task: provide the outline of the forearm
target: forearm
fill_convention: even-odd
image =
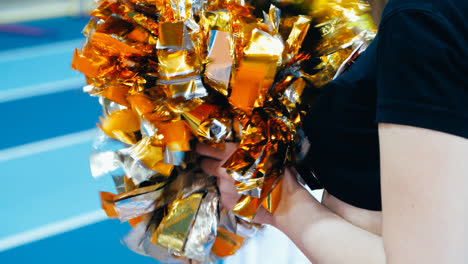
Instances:
[[[352,263],[363,264],[370,263],[374,264],[385,263],[385,256],[382,239],[381,237],[357,227],[351,224],[322,205],[303,189],[296,192],[288,198],[288,208],[281,208],[275,213],[272,224],[288,236],[314,264],[339,263],[347,264]]]

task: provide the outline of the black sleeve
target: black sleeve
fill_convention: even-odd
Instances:
[[[400,124],[432,129],[468,138],[468,49],[467,36],[461,33],[459,25],[451,24],[450,20],[434,11],[414,10],[405,10],[394,14],[382,21],[382,25],[379,31],[379,41],[377,51],[377,107],[376,122]]]

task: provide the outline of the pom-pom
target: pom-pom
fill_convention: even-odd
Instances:
[[[251,222],[261,205],[273,213],[280,199],[281,177],[286,166],[294,166],[297,159],[300,127],[305,113],[322,86],[331,80],[348,57],[361,51],[375,34],[366,4],[359,0],[274,1],[266,11],[267,1],[221,0],[101,0],[84,32],[88,39],[83,48],[75,51],[72,67],[85,75],[88,84],[83,90],[99,98],[104,110],[99,126],[104,133],[97,138],[90,160],[93,176],[113,176],[117,194],[101,192],[102,206],[109,217],[127,221],[135,228],[123,241],[131,250],[168,262],[196,261],[206,263],[234,254],[246,239],[261,227]],[[235,186],[242,196],[231,212],[220,207],[216,181],[201,171],[192,148],[197,140],[222,149],[226,141],[239,142],[239,148],[223,165],[236,182]]]

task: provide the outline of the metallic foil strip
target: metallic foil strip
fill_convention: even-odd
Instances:
[[[205,29],[209,31],[213,30],[218,31],[230,32],[232,31],[231,22],[232,18],[230,12],[227,11],[229,10],[218,10],[216,11],[211,11],[205,12],[204,16],[202,19],[202,23]]]
[[[334,79],[335,79],[341,75],[345,70],[349,68],[352,64],[366,48],[365,41],[358,45],[358,46],[350,55],[341,65],[336,72],[336,73],[333,78]]]
[[[132,47],[126,43],[123,42],[111,36],[104,33],[96,32],[91,36],[89,45],[94,48],[98,50],[103,54],[110,56],[133,57],[137,57],[145,55],[142,51]]]
[[[157,104],[149,97],[145,94],[142,92],[136,92],[138,93],[133,93],[127,96],[127,99],[132,109],[140,116],[144,116],[145,114],[152,113],[157,106]]]
[[[170,206],[168,215],[166,215],[157,229],[157,237],[156,239],[157,245],[164,247],[178,254],[182,254],[187,235],[194,221],[197,212],[203,198],[203,193],[195,193],[185,198],[175,200]]]
[[[194,223],[188,235],[184,250],[184,255],[189,258],[204,262],[205,259],[209,254],[212,248],[217,232],[217,227],[218,223],[217,219],[218,215],[217,216],[219,198],[217,193],[212,192],[208,192],[202,202],[199,209]]]
[[[252,111],[253,108],[262,107],[267,95],[267,93],[273,83],[277,71],[277,67],[281,61],[281,57],[284,49],[283,41],[277,36],[272,36],[266,32],[255,28],[252,32],[250,39],[244,50],[244,54],[241,62],[235,74],[232,84],[232,92],[229,98],[232,105],[248,113]]]
[[[263,201],[271,191],[272,189],[279,180],[279,175],[270,175],[269,177],[265,178],[261,196],[259,198],[248,196],[243,195],[232,209],[235,214],[240,218],[250,222],[255,216]]]
[[[150,137],[150,138],[156,135],[157,129],[153,124],[144,118],[141,118],[141,126],[140,130],[142,134],[142,136],[146,137]]]
[[[123,110],[114,112],[104,118],[100,118],[102,124],[98,124],[98,125],[104,133],[110,137],[114,138],[123,142],[127,144],[132,144],[136,143],[136,137],[134,133],[139,130],[140,125],[140,121],[138,117],[132,110],[128,109]]]
[[[261,193],[262,189],[258,187],[254,188],[250,186],[248,190],[245,190],[237,189],[238,193],[242,195],[253,197],[259,198],[261,195]]]
[[[115,209],[118,215],[119,221],[124,222],[136,217],[149,213],[153,211],[155,206],[155,199],[154,201],[156,195],[153,193],[149,193],[141,195],[132,198],[120,201],[115,203]],[[159,193],[163,193],[160,190]]]
[[[266,146],[267,145],[263,146],[258,154],[253,151],[253,153],[248,154],[249,150],[242,149],[242,146],[229,158],[223,166],[227,171],[233,178],[235,180],[239,182],[243,182],[247,183],[249,179],[251,179],[257,169],[257,167],[266,153]],[[240,159],[244,157],[244,160]]]
[[[176,50],[176,51],[164,49],[162,50],[158,50],[157,53],[159,61],[159,70],[158,72],[161,78],[168,79],[170,80],[174,78],[186,78],[191,75],[197,74],[197,70],[195,66],[197,58],[195,54],[186,50]]]
[[[232,133],[231,127],[230,120],[226,119],[210,119],[200,124],[197,132],[198,136],[202,137],[205,142],[212,144],[219,144],[231,139]]]
[[[170,80],[166,81],[164,80],[158,81],[158,85],[164,90],[169,98],[173,98],[182,97],[187,100],[190,100],[204,97],[208,95],[208,92],[199,76],[195,76],[195,78],[184,79],[180,80]]]
[[[128,149],[123,150],[116,152],[122,164],[122,168],[123,168],[127,176],[137,185],[143,182],[148,180],[152,177],[160,174],[159,172],[146,167],[143,163],[138,160],[134,159]]]
[[[310,25],[311,21],[310,17],[302,15],[295,17],[289,19],[294,20],[290,33],[286,41],[285,46],[285,52],[288,60],[296,56],[299,52],[302,46],[302,44],[308,32]]]
[[[112,218],[118,218],[122,221],[126,221],[153,211],[156,208],[167,202],[168,198],[161,195],[165,193],[166,182],[165,182],[154,185],[136,189],[117,195],[106,192],[101,192],[101,203],[102,207],[108,216]]]
[[[109,137],[101,131],[99,131],[95,138],[91,149],[91,153],[89,158],[89,162],[92,176],[95,178],[101,177],[105,175],[112,174],[120,174],[116,171],[121,167],[121,162],[115,151],[126,148],[126,145],[119,141]]]
[[[162,123],[160,127],[160,131],[163,136],[163,140],[165,147],[172,151],[181,151],[183,152],[191,150],[190,143],[192,136],[190,132],[189,128],[186,122],[182,120],[179,120],[174,122]]]
[[[264,21],[264,23],[268,25],[269,31],[269,32],[273,34],[277,34],[279,32],[280,18],[281,14],[281,10],[272,4],[271,3],[268,14],[263,11]]]
[[[164,153],[164,158],[163,162],[167,164],[170,164],[178,166],[182,165],[185,156],[185,152],[179,151],[170,151],[169,148],[165,148]]]
[[[235,214],[230,210],[226,208],[222,208],[221,210],[220,208],[220,214],[218,226],[232,233],[236,233],[237,227],[237,220]],[[220,206],[222,207],[221,203]]]
[[[135,22],[150,32],[154,35],[157,35],[158,28],[158,24],[155,20],[150,17],[145,15],[145,14],[134,12],[128,12],[126,16],[124,17],[127,17]]]
[[[244,238],[240,236],[226,230],[218,226],[217,235],[212,248],[212,253],[217,256],[223,258],[234,254],[242,245],[244,241]]]
[[[75,50],[74,56],[73,56],[71,68],[81,72],[87,76],[92,77],[102,77],[108,75],[113,71],[115,67],[113,67],[105,57],[98,54],[93,55],[95,56],[87,55],[84,51]]]
[[[157,46],[158,49],[181,49],[184,47],[185,33],[185,26],[183,21],[177,21],[175,22],[164,22],[159,24],[159,36]]]
[[[268,195],[263,202],[262,205],[266,210],[273,214],[278,206],[279,203],[281,198],[282,186],[282,178],[278,183]]]
[[[110,115],[115,112],[127,109],[127,107],[112,101],[106,98],[100,96],[99,101],[103,108],[103,112],[107,115]]]
[[[250,60],[245,58],[241,63],[236,72],[232,85],[232,91],[229,100],[234,107],[238,108],[247,113],[251,113],[254,108],[262,107],[267,96],[267,92],[273,83],[277,68],[277,60],[269,60],[267,57],[262,60]]]
[[[132,10],[135,6],[130,5],[130,2],[123,0],[115,1],[111,1],[100,1],[100,6],[96,9],[90,13],[90,15],[101,19],[106,20],[112,15],[117,16],[133,24],[137,24],[144,28],[150,32],[157,37],[158,25],[156,21],[150,17],[142,13],[136,12]]]
[[[120,175],[116,176],[112,176],[113,181],[115,186],[115,188],[118,194],[121,194],[126,192],[125,176],[123,175]]]
[[[107,174],[116,170],[121,167],[121,163],[118,157],[115,152],[111,151],[107,151],[103,152],[94,152],[90,154],[89,159],[90,167],[92,176],[96,178]]]
[[[184,118],[190,127],[193,133],[197,136],[200,141],[213,145],[219,144],[226,140],[232,139],[232,125],[231,120],[227,118],[221,116],[227,116],[227,112],[223,110],[218,106],[205,103],[188,112],[182,114]]]
[[[92,96],[96,96],[100,94],[102,92],[100,88],[93,85],[94,84],[89,84],[84,86],[83,85],[82,91],[91,95]]]
[[[136,144],[128,149],[128,152],[134,160],[139,160],[149,168],[151,168],[157,163],[163,159],[163,147],[160,145],[153,145],[153,141],[149,138],[145,137]]]
[[[249,238],[254,237],[263,231],[264,225],[252,223],[238,218],[238,226],[236,234],[240,236],[245,238]]]
[[[123,244],[131,250],[139,254],[146,256],[150,256],[164,263],[183,264],[187,263],[187,259],[178,258],[174,256],[165,248],[163,248],[151,242],[147,232],[147,221],[145,221],[140,223],[136,226],[126,235],[122,241]]]
[[[331,54],[320,57],[322,63],[316,67],[321,70],[313,75],[308,77],[308,81],[312,83],[316,87],[321,87],[333,79],[334,76],[338,70],[343,61],[351,55],[353,51],[353,47],[347,47],[349,48],[339,50]]]
[[[185,121],[187,122],[191,129],[194,134],[197,134],[198,129],[202,122],[203,122],[212,116],[216,116],[218,112],[220,112],[217,106],[211,104],[203,103],[190,111],[184,112],[182,114],[184,118]]]
[[[261,58],[263,57],[270,58],[273,60],[279,60],[281,57],[284,49],[284,45],[280,37],[276,36],[273,36],[266,32],[259,29],[255,28],[252,32],[250,40],[244,50],[244,56],[250,58],[254,57]]]
[[[289,112],[289,113],[293,113],[301,103],[301,96],[307,84],[305,80],[302,78],[298,78],[290,83],[279,98],[279,100],[286,108]]]
[[[229,84],[231,77],[231,72],[233,64],[233,55],[231,49],[231,34],[228,32],[213,30],[210,32],[210,36],[208,45],[207,62],[205,68],[205,77],[208,81],[211,87],[225,96],[229,95],[228,94],[228,90]]]
[[[176,19],[179,19],[184,20],[187,16],[187,12],[188,12],[190,8],[191,7],[186,5],[190,3],[189,2],[184,0],[169,0],[170,4],[171,7],[175,14]]]
[[[98,131],[94,140],[91,148],[92,152],[116,151],[128,147],[125,144],[115,139],[108,136],[103,132],[102,131]]]
[[[120,110],[126,109],[124,107],[130,107],[126,99],[127,94],[129,90],[129,87],[123,84],[113,83],[105,85],[100,85],[93,83],[83,87],[83,91],[88,93],[92,96],[100,96],[100,101],[101,105],[104,105],[102,99],[103,97],[109,101],[122,106]],[[116,109],[118,107],[111,107]]]
[[[236,183],[235,186],[238,193],[244,195],[259,198],[261,197],[261,194],[263,185],[264,177],[260,177],[262,178],[251,179],[246,183],[241,182]]]

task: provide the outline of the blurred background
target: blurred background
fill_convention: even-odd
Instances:
[[[96,131],[95,125],[101,112],[97,99],[84,94],[81,89],[85,84],[83,75],[69,69],[74,49],[83,44],[84,40],[81,31],[88,21],[87,13],[94,7],[93,0],[0,0],[0,114],[1,118],[0,171],[2,185],[0,211],[0,264],[37,263],[88,263],[159,263],[153,259],[135,254],[123,246],[119,240],[130,230],[128,224],[107,219],[100,207],[98,193],[103,183],[97,184],[90,174],[88,160],[91,144]],[[286,237],[276,230],[268,228],[264,233],[252,241],[238,254],[222,262],[226,263],[309,263]]]

